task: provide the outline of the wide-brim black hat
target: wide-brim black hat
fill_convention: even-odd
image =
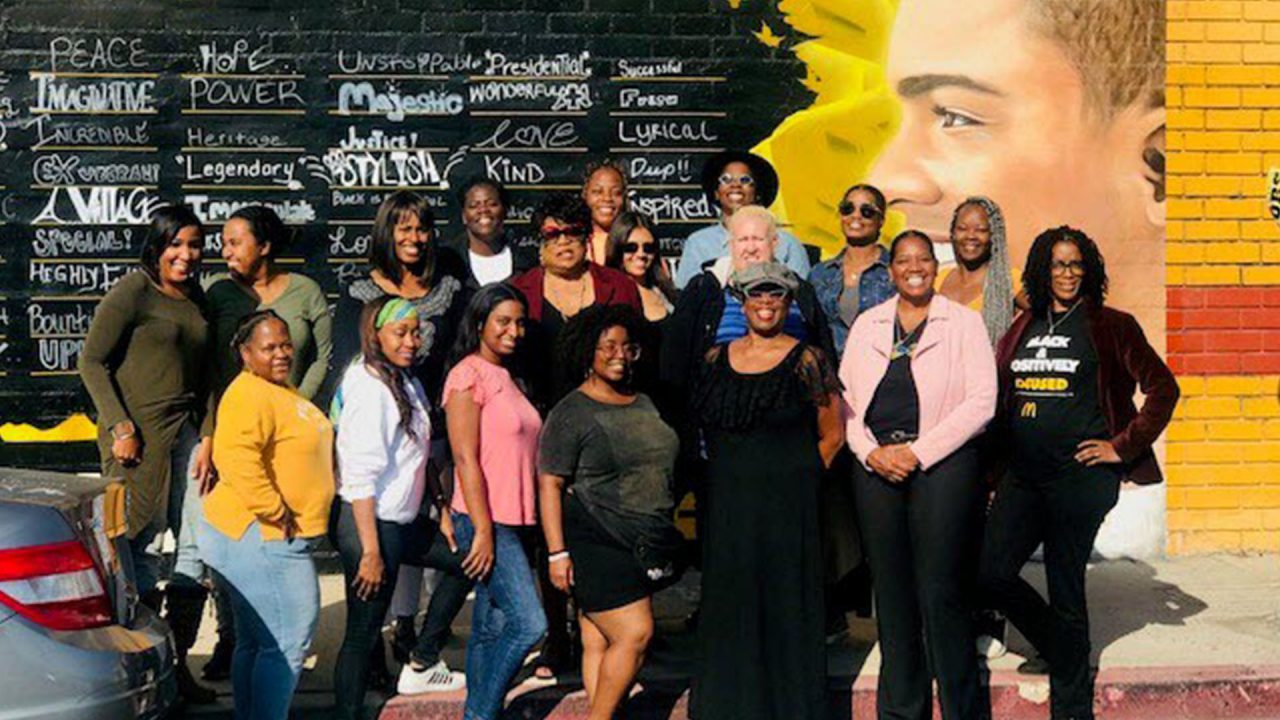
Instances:
[[[750,168],[756,190],[756,204],[767,207],[773,203],[777,196],[779,185],[778,175],[772,165],[762,157],[746,151],[738,150],[728,150],[713,155],[706,160],[703,166],[701,180],[702,187],[712,205],[717,206],[716,194],[719,186],[719,178],[727,164],[741,162]]]

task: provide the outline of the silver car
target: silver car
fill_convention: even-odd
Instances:
[[[0,468],[0,659],[0,720],[123,719],[164,717],[176,702],[175,653],[168,626],[140,602],[128,578],[123,519],[124,501],[122,486],[108,480],[53,473]]]

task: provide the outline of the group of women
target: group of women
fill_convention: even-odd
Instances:
[[[117,284],[99,306],[81,358],[81,374],[98,410],[104,472],[125,478],[129,500],[131,558],[144,601],[159,610],[157,536],[172,528],[178,554],[164,594],[179,653],[181,691],[190,703],[210,699],[185,666],[210,584],[226,599],[218,618],[239,718],[284,718],[319,618],[319,592],[312,551],[327,536],[345,569],[347,620],[334,678],[338,718],[360,718],[367,688],[388,681],[380,628],[393,616],[401,693],[466,689],[465,719],[497,719],[513,679],[532,656],[537,677],[554,679],[578,657],[593,720],[611,718],[629,693],[654,632],[651,598],[692,562],[701,567],[702,589],[691,712],[698,718],[821,718],[825,713],[824,607],[838,601],[829,587],[865,561],[872,580],[883,660],[878,701],[882,718],[928,718],[935,678],[944,719],[983,717],[974,624],[979,607],[1001,611],[1049,664],[1055,718],[1093,717],[1084,572],[1094,537],[1123,480],[1159,482],[1151,447],[1171,416],[1178,387],[1132,317],[1105,305],[1106,265],[1090,237],[1067,227],[1037,237],[1021,275],[1010,269],[998,206],[974,197],[957,208],[951,231],[957,265],[941,278],[931,239],[911,229],[880,245],[887,203],[875,187],[855,184],[835,204],[847,247],[817,266],[764,208],[777,194],[777,175],[758,156],[731,151],[708,161],[703,186],[722,220],[690,237],[674,278],[662,262],[653,220],[627,209],[626,175],[613,163],[589,167],[580,195],[550,195],[532,216],[537,248],[513,243],[504,222],[511,199],[497,181],[473,179],[458,193],[463,233],[442,240],[429,202],[412,192],[391,193],[376,212],[366,275],[343,287],[333,313],[317,283],[280,265],[290,235],[271,209],[246,207],[228,219],[220,234],[227,271],[200,285],[204,224],[184,205],[158,209],[145,240],[138,271]],[[441,659],[452,622],[475,590],[464,675]],[[692,558],[673,518],[678,497],[694,491],[700,551]],[[1043,542],[1049,602],[1018,576],[1020,568]],[[421,632],[415,625],[423,567],[438,571]]]

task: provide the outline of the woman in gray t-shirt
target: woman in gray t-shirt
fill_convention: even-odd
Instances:
[[[676,577],[676,557],[684,540],[674,526],[673,471],[678,449],[676,433],[661,420],[650,398],[635,391],[631,380],[640,354],[638,335],[642,320],[633,308],[622,306],[592,306],[573,319],[562,335],[558,355],[565,367],[586,379],[551,411],[544,426],[539,451],[541,521],[548,546],[550,579],[557,588],[573,595],[581,612],[579,620],[583,645],[582,675],[593,717],[611,717],[634,680],[653,630],[651,594]]]

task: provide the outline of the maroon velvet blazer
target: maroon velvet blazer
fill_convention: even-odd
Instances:
[[[595,299],[594,304],[603,305],[629,305],[643,315],[643,310],[637,286],[632,279],[620,271],[588,262],[588,271],[593,279]],[[510,283],[524,294],[528,302],[530,320],[541,322],[544,301],[543,292],[543,281],[545,272],[542,267],[535,267],[513,278]]]
[[[1099,359],[1098,370],[1099,400],[1113,444],[1122,461],[1126,480],[1142,485],[1160,483],[1163,478],[1152,449],[1153,444],[1169,423],[1180,394],[1174,375],[1148,342],[1139,324],[1132,315],[1106,306],[1098,307],[1091,304],[1087,306],[1090,336]],[[1030,312],[1022,312],[997,346],[997,364],[1000,382],[1000,399],[997,413],[1005,428],[1008,424],[1013,386],[1011,362],[1032,317]],[[1140,412],[1132,399],[1136,388],[1140,388],[1146,397]]]

